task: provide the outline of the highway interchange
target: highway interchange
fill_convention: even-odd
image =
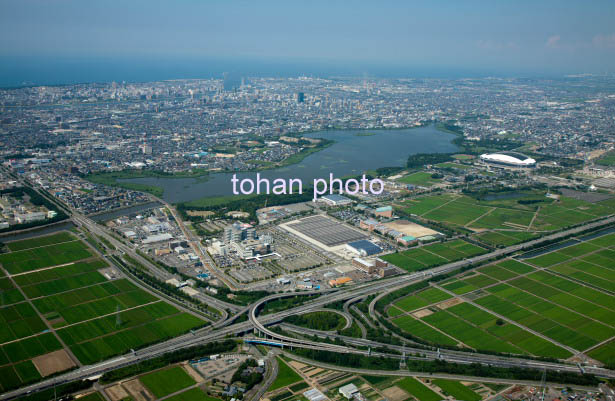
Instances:
[[[434,276],[448,273],[464,267],[507,255],[615,222],[614,216],[599,220],[524,243],[496,250],[486,254],[444,265],[424,271],[381,280],[340,290],[335,290],[273,294],[245,307],[236,305],[203,295],[201,301],[212,305],[221,312],[221,318],[213,324],[167,341],[144,348],[137,351],[89,366],[83,366],[70,372],[0,395],[0,400],[7,400],[29,393],[52,387],[57,384],[97,377],[108,371],[156,357],[168,352],[222,339],[227,336],[235,336],[256,333],[245,337],[245,341],[259,342],[265,340],[285,348],[307,348],[401,359],[400,351],[408,359],[438,359],[465,364],[476,363],[504,367],[520,367],[580,373],[582,371],[604,377],[615,378],[615,371],[589,366],[582,367],[571,364],[505,357],[457,351],[426,349],[410,345],[398,346],[380,343],[363,338],[354,338],[303,329],[306,334],[342,340],[345,345],[337,345],[324,342],[294,338],[273,331],[268,326],[280,323],[285,317],[317,310],[332,302],[343,301],[346,313],[351,302],[373,295],[378,295],[369,305],[369,316],[375,317],[374,305],[377,300],[392,291]],[[70,209],[71,218],[74,223],[107,240],[119,251],[130,256],[146,266],[152,263],[142,257],[131,247],[116,239],[102,226],[85,216]],[[299,295],[319,295],[316,299],[310,300],[299,306],[262,316],[258,314],[265,303],[283,297]],[[198,242],[187,236],[199,256],[217,277],[215,269]],[[249,320],[233,323],[238,318],[247,313]],[[380,352],[385,348],[391,349],[392,353]],[[416,353],[423,353],[424,357],[410,356]],[[185,311],[190,305],[180,304]],[[180,224],[185,233],[191,233]],[[366,323],[371,324],[366,316]],[[371,348],[380,350],[375,352]]]

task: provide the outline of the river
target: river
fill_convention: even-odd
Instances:
[[[391,130],[369,130],[368,132],[376,134],[367,136],[357,135],[360,130],[333,130],[313,132],[304,136],[315,138],[323,138],[334,140],[334,144],[320,151],[309,155],[299,163],[290,166],[261,171],[261,176],[271,180],[278,178],[284,179],[297,178],[302,180],[305,188],[310,187],[315,178],[328,178],[330,172],[336,177],[361,174],[367,170],[390,166],[404,166],[409,155],[419,153],[454,152],[459,148],[451,142],[456,136],[439,130],[433,125],[416,128]],[[195,178],[140,178],[119,180],[123,182],[130,182],[158,186],[164,189],[163,199],[171,203],[188,201],[206,197],[232,195],[232,185],[231,180],[233,173],[213,173],[206,182]],[[237,178],[256,178],[256,172],[237,173]]]

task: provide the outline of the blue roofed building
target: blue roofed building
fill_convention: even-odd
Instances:
[[[388,217],[388,218],[392,217],[393,212],[393,208],[390,206],[384,206],[376,209],[375,208],[374,215],[381,217]]]
[[[331,194],[327,195],[324,195],[318,199],[330,205],[335,206],[339,206],[348,204],[352,203],[352,200],[348,198],[338,194]]]
[[[368,240],[361,240],[357,241],[351,242],[346,245],[347,250],[354,254],[361,256],[369,256],[377,254],[383,251],[381,248],[372,242]]]

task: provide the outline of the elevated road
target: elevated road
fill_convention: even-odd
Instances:
[[[439,359],[461,364],[481,363],[482,364],[506,368],[517,368],[521,367],[541,370],[546,369],[557,371],[565,371],[573,373],[579,373],[579,368],[575,365],[571,365],[553,362],[544,362],[520,358],[493,356],[441,349],[432,350],[408,346],[394,345],[387,345],[374,341],[343,336],[320,331],[302,328],[284,323],[278,325],[285,330],[300,334],[307,334],[324,338],[337,339],[341,340],[346,344],[363,347],[370,347],[374,349],[385,346],[389,349],[399,352],[401,354],[396,354],[377,352],[372,351],[370,355],[374,356],[382,354],[390,358],[401,359],[405,352],[407,360],[420,360],[422,361]],[[418,353],[426,356],[420,357],[412,356]]]
[[[464,381],[475,381],[478,379],[473,376],[448,374],[442,373],[430,373],[411,371],[404,369],[388,371],[344,367],[340,367],[336,365],[328,364],[303,358],[296,355],[284,352],[285,355],[292,359],[321,368],[348,372],[363,375],[390,376],[404,376],[436,378]],[[490,383],[507,383],[512,385],[519,384],[537,387],[542,383],[537,381],[517,380],[512,380],[506,379],[481,377],[479,381]],[[571,388],[588,391],[596,391],[595,387],[580,386],[572,385]],[[547,382],[546,385],[550,387],[561,387],[562,384]]]
[[[320,308],[329,303],[363,297],[373,294],[385,294],[393,290],[435,275],[445,274],[459,268],[494,258],[504,256],[603,225],[615,222],[615,217],[610,217],[524,243],[497,250],[486,254],[440,266],[423,272],[413,273],[335,291],[276,294],[267,297],[247,307],[232,305],[237,314],[216,324],[134,352],[93,365],[81,367],[75,370],[11,392],[0,395],[0,400],[10,399],[30,392],[52,387],[56,383],[63,383],[99,375],[108,371],[140,362],[168,352],[221,339],[229,335],[240,335],[254,330],[289,347],[324,349],[336,352],[363,354],[370,352],[350,346],[386,347],[403,353],[389,345],[362,339],[348,339],[347,345],[342,346],[313,341],[307,341],[280,335],[268,329],[268,325],[279,322],[288,316],[307,312]],[[405,351],[422,353],[428,355],[428,359],[442,359],[464,363],[481,363],[494,366],[525,367],[562,371],[579,372],[579,367],[562,363],[546,362],[461,352],[415,349],[406,346]],[[281,297],[320,293],[319,298],[293,308],[263,316],[258,316],[259,309],[264,303]],[[116,239],[91,220],[73,211],[73,220],[93,232],[108,240],[121,251],[128,254],[141,262],[141,258],[134,250]],[[586,367],[584,372],[604,377],[615,378],[615,371],[600,368]],[[207,300],[220,309],[226,309],[227,303],[213,299]],[[233,323],[241,313],[248,313],[249,321]],[[390,353],[390,357],[401,357]],[[347,370],[338,366],[337,370]],[[372,312],[374,301],[369,310]]]
[[[122,367],[138,363],[172,351],[222,339],[227,336],[251,332],[255,329],[277,341],[282,340],[286,346],[291,347],[326,349],[337,352],[365,354],[366,351],[347,346],[331,346],[318,342],[305,342],[292,338],[287,342],[276,333],[269,330],[265,326],[281,321],[285,317],[318,308],[332,302],[351,298],[380,291],[390,286],[399,285],[399,277],[392,280],[384,280],[371,284],[341,292],[337,291],[322,295],[318,298],[305,304],[279,312],[257,317],[257,309],[263,302],[275,299],[282,295],[290,296],[299,295],[294,293],[288,294],[278,294],[268,297],[249,307],[250,320],[244,322],[225,325],[221,325],[217,328],[207,327],[143,349],[93,365],[85,366],[50,379],[0,395],[0,400],[12,399],[30,392],[38,391],[50,388],[57,384],[86,379]],[[615,378],[615,371],[598,368],[587,367],[586,372],[606,377]],[[470,361],[472,357],[485,358],[485,363],[492,364],[492,357],[478,354],[464,354],[468,359],[468,364],[478,360]],[[561,370],[579,371],[574,365],[559,364],[552,365],[550,362],[550,367]],[[521,360],[518,366],[525,367],[528,362],[537,363],[540,368],[547,366],[544,362]],[[374,347],[389,347],[388,344],[373,343]],[[405,348],[409,353],[411,348]],[[422,349],[418,352],[425,353]],[[446,354],[448,359],[449,350]]]
[[[400,352],[417,353],[428,355],[430,359],[440,359],[452,362],[468,364],[473,363],[478,363],[495,366],[543,369],[581,373],[578,366],[564,363],[548,362],[519,358],[513,358],[459,351],[437,350],[433,351],[405,346],[395,349]],[[266,302],[289,295],[287,294],[276,294],[260,301],[251,308],[249,318],[258,333],[274,341],[278,341],[289,347],[293,347],[317,349],[324,349],[325,344],[317,341],[298,339],[274,332],[265,326],[273,321],[289,315],[289,311],[279,312],[275,316],[266,315],[261,318],[258,317],[258,310]],[[347,344],[352,344],[364,346],[383,347],[394,349],[393,346],[368,340],[344,337],[344,341],[348,340]],[[615,371],[599,368],[585,367],[585,372],[602,376],[615,378]],[[335,345],[336,352],[347,353],[357,353],[367,355],[365,351],[346,346]],[[307,304],[293,309],[294,310],[306,308]],[[343,294],[337,294],[332,298],[344,296]],[[321,333],[325,337],[330,335],[327,333]],[[291,310],[290,314],[298,313]],[[342,336],[334,336],[341,339]],[[394,355],[390,357],[400,357]]]
[[[155,197],[154,198],[168,209],[191,246],[196,255],[198,256],[203,266],[209,270],[211,275],[217,278],[232,290],[238,290],[234,283],[223,273],[218,270],[215,264],[207,252],[202,245],[201,242],[193,232],[186,227],[175,207],[162,199]]]
[[[85,227],[91,232],[103,238],[108,241],[119,251],[130,256],[144,266],[160,280],[163,281],[169,277],[160,275],[160,268],[154,265],[148,260],[137,253],[135,249],[118,240],[104,228],[89,218],[74,211],[72,218],[77,225]],[[204,294],[200,293],[195,298],[206,304],[208,304],[220,310],[221,314],[224,316],[226,308],[232,311],[237,311],[241,309],[241,306],[222,301]]]

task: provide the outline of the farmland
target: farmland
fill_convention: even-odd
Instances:
[[[529,190],[516,193],[503,193],[479,199],[464,195],[445,194],[426,196],[405,201],[396,208],[399,212],[416,215],[426,219],[456,227],[462,227],[476,232],[475,238],[493,246],[510,245],[531,239],[541,232],[561,229],[571,225],[581,223],[613,213],[615,209],[615,198],[593,203],[562,196],[557,200],[546,197],[544,192],[537,190]]]
[[[300,376],[282,359],[278,357],[277,359],[279,368],[278,369],[278,374],[275,380],[271,385],[267,391],[272,391],[284,387],[302,380]]]
[[[57,244],[46,245],[39,247],[26,249],[15,251],[0,255],[0,265],[11,274],[17,274],[47,267],[70,263],[78,260],[85,259],[92,256],[86,245],[79,241],[75,240],[70,242],[64,242]]]
[[[444,345],[460,344],[473,349],[567,359],[574,354],[583,353],[603,363],[610,364],[615,358],[613,343],[615,336],[615,303],[612,295],[614,279],[612,273],[615,262],[615,252],[611,247],[615,242],[615,234],[607,234],[597,238],[585,240],[539,256],[523,260],[507,259],[490,264],[435,284],[430,288],[396,300],[386,311],[391,322],[403,330],[425,340]]]
[[[610,245],[615,243],[615,234],[610,234],[587,241],[536,257],[527,260],[527,262],[538,267],[544,268],[558,275],[564,276],[600,290],[614,292],[615,290],[615,280],[613,274],[613,269],[615,258],[615,250]]]
[[[416,379],[411,377],[407,377],[397,382],[397,386],[401,388],[413,396],[420,401],[438,401],[444,398],[433,391]]]
[[[459,303],[453,306],[449,306],[444,303],[434,304],[427,308],[418,309],[416,313],[393,318],[392,322],[402,329],[416,336],[438,344],[449,345],[462,344],[473,349],[516,354],[528,354],[533,355],[566,358],[572,354],[514,324],[500,322],[496,316],[468,303]],[[416,295],[408,299],[418,298]],[[391,308],[397,308],[398,303]]]
[[[454,399],[458,400],[469,401],[479,401],[483,398],[468,387],[457,381],[442,379],[436,379],[432,381],[436,385],[441,389],[447,394],[454,397]]]
[[[440,182],[440,179],[432,178],[432,173],[422,172],[417,172],[410,174],[398,179],[398,182],[419,186],[423,186],[428,187]]]
[[[459,239],[441,243],[435,243],[397,253],[385,255],[381,258],[409,272],[423,270],[432,267],[474,256],[484,253],[487,250]]]
[[[11,242],[6,245],[12,251],[19,251],[21,250],[35,248],[43,246],[66,242],[74,241],[76,238],[67,232],[60,232],[60,233],[52,235],[33,238],[15,242]]]
[[[206,394],[199,388],[192,388],[176,395],[166,399],[168,401],[220,401],[219,399],[210,396]]]
[[[116,272],[112,278],[102,274],[100,269],[109,269],[107,263],[94,255],[87,245],[68,232],[7,243],[10,252],[0,255],[2,300],[0,320],[6,327],[0,333],[0,385],[4,391],[37,380],[54,373],[71,368],[79,364],[88,364],[181,334],[204,323],[201,319],[180,311],[137,286]]]
[[[2,344],[0,352],[0,385],[3,391],[18,387],[24,384],[36,381],[41,379],[41,375],[31,359],[62,349],[60,342],[50,333],[45,333],[21,340]]]
[[[183,368],[179,366],[173,366],[173,367],[156,371],[140,377],[139,379],[144,386],[157,398],[160,398],[188,387],[196,383],[193,378],[189,376]]]

